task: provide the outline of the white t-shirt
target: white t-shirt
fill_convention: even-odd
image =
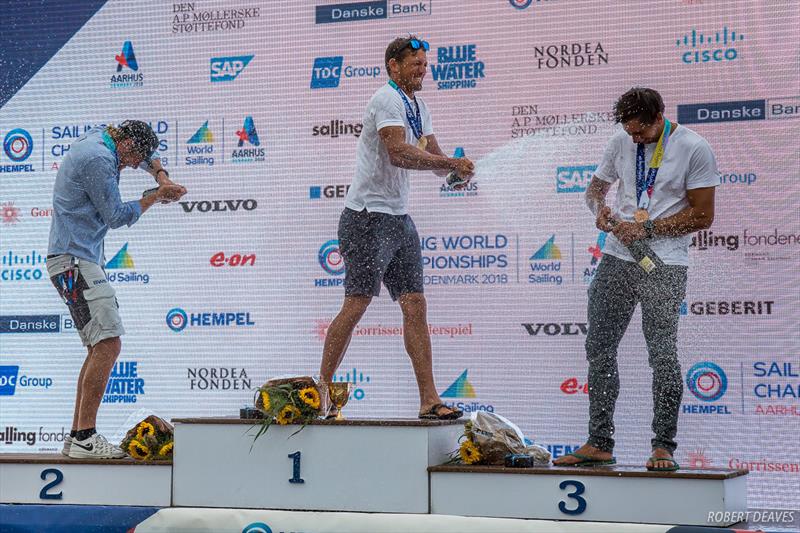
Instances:
[[[416,145],[417,141],[406,115],[406,109],[402,98],[398,91],[387,83],[375,92],[367,106],[363,120],[363,128],[357,145],[356,168],[355,176],[345,200],[345,206],[356,211],[366,210],[398,215],[403,215],[408,213],[409,179],[409,170],[397,167],[391,164],[388,152],[378,133],[381,128],[392,126],[405,126],[407,144]],[[431,117],[425,102],[416,95],[422,121],[422,131],[424,136],[433,134]],[[413,111],[416,110],[413,100],[409,100]]]
[[[707,141],[699,134],[680,124],[670,137],[665,155],[655,181],[648,211],[651,219],[667,218],[688,207],[686,190],[719,186],[720,180],[714,155]],[[595,172],[597,178],[610,183],[619,180],[614,215],[625,221],[632,221],[637,206],[636,183],[636,157],[637,145],[624,130],[620,130],[608,142],[602,161]],[[691,236],[685,235],[680,237],[656,236],[648,242],[653,251],[667,264],[688,266],[688,247]],[[603,252],[627,261],[634,261],[627,248],[613,234],[609,234]],[[645,144],[645,165],[647,169],[657,143]]]

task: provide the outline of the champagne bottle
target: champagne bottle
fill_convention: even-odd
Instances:
[[[646,242],[646,239],[641,239],[632,242],[626,246],[638,265],[648,274],[659,268],[663,267],[665,264]],[[611,219],[610,222],[612,228],[620,222],[616,219]]]
[[[464,183],[464,181],[460,179],[455,171],[451,171],[446,177],[446,182],[448,186],[454,187],[460,185]],[[464,158],[464,151],[462,147],[456,147],[453,157],[456,158]]]

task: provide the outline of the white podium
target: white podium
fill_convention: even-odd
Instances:
[[[63,504],[141,506],[165,507],[171,504],[171,462],[145,463],[132,460],[88,460],[67,458],[59,454],[0,454],[0,503],[27,504]]]
[[[552,467],[536,468],[475,467],[454,465],[431,467],[431,513],[438,514],[471,516],[613,522],[710,526],[727,526],[733,524],[716,522],[710,513],[747,511],[746,471],[717,469],[699,470],[685,470],[669,473],[647,471],[644,467],[618,466],[579,468]]]
[[[463,421],[373,420],[316,421],[302,429],[297,425],[280,426],[275,424],[253,444],[258,422],[229,418],[175,419],[175,447],[173,477],[173,506],[226,507],[295,510],[329,510],[398,513],[429,513],[428,466],[442,464],[457,446],[457,439],[463,431]]]

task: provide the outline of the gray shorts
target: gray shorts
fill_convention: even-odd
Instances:
[[[382,282],[387,288],[393,300],[397,300],[402,294],[415,293],[423,293],[423,272],[420,239],[413,221],[409,215],[394,215],[364,210],[359,212],[346,208],[340,218],[338,230],[339,246],[345,265],[345,295],[379,296]]]
[[[68,307],[84,346],[93,346],[102,340],[120,336],[125,333],[119,313],[114,289],[109,283],[102,268],[96,264],[67,254],[48,256],[46,263],[49,277]]]

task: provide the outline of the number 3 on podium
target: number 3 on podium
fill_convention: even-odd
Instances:
[[[573,509],[567,509],[567,503],[563,500],[558,503],[558,507],[561,512],[568,515],[580,515],[587,509],[587,501],[581,496],[584,494],[586,487],[582,482],[575,480],[564,480],[559,485],[559,489],[564,490],[569,487],[576,489],[571,493],[567,494],[567,497],[576,501],[577,503],[577,507]]]

